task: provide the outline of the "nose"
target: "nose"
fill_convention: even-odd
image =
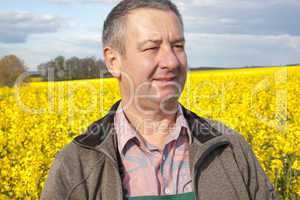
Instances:
[[[164,47],[166,48],[162,48],[159,54],[158,58],[159,66],[163,68],[169,68],[171,70],[177,68],[180,64],[178,57],[174,51],[171,47]]]

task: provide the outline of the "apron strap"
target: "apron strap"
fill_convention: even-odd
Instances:
[[[193,192],[190,192],[186,193],[172,195],[168,195],[156,196],[141,196],[131,197],[127,197],[126,200],[195,200],[195,193]]]

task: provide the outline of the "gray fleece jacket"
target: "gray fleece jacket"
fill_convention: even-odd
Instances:
[[[184,115],[189,125],[192,135],[192,143],[189,148],[190,160],[190,168],[192,177],[193,189],[198,200],[271,200],[275,199],[275,195],[273,187],[262,169],[249,145],[241,135],[232,129],[217,121],[213,121],[199,116],[182,106]],[[85,133],[78,136],[69,144],[66,145],[57,155],[49,172],[48,177],[41,195],[42,200],[123,200],[126,192],[122,187],[122,166],[117,147],[116,132],[114,128],[114,120],[115,112],[120,102],[119,100],[112,107],[106,116],[90,125]]]

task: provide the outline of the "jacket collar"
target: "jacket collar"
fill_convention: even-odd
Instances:
[[[93,123],[87,128],[86,132],[76,137],[73,142],[83,147],[103,152],[108,156],[114,161],[116,162],[120,159],[118,154],[117,147],[116,132],[114,126],[114,117],[121,100],[119,100],[112,106],[108,114],[99,120]],[[228,139],[218,130],[216,129],[210,121],[204,118],[197,115],[180,104],[182,107],[183,114],[187,121],[192,134],[193,141],[191,146],[190,153],[192,162],[190,163],[194,166],[196,161],[196,157],[198,157],[211,146],[218,143],[223,144],[229,143]],[[113,148],[111,148],[113,144]]]

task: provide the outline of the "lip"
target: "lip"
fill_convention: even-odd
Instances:
[[[174,77],[166,77],[156,78],[153,80],[160,81],[171,81],[175,80],[176,77],[172,76]]]

